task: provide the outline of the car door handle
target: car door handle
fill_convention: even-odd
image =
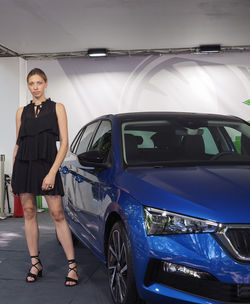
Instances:
[[[62,167],[60,168],[60,172],[64,174],[68,174],[70,171],[67,166]]]
[[[84,180],[84,178],[80,175],[77,174],[75,177],[75,180],[79,183],[83,182]]]
[[[84,180],[83,176],[82,176],[71,170],[69,170],[67,166],[65,166],[61,168],[60,171],[61,173],[66,174],[70,173],[74,176],[75,180],[79,183],[83,182]]]

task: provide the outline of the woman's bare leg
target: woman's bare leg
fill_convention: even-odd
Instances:
[[[73,244],[71,233],[67,222],[66,221],[62,204],[62,200],[61,196],[57,195],[46,195],[45,198],[47,202],[50,212],[52,218],[55,224],[57,235],[60,242],[61,243],[68,261],[69,260],[75,259],[74,249]],[[70,271],[68,274],[69,277],[73,279],[78,279],[78,277],[75,271]],[[66,283],[69,285],[75,285],[75,283],[71,282]],[[72,268],[77,265],[74,263],[69,266]]]
[[[34,195],[30,193],[21,193],[20,196],[21,202],[23,207],[25,223],[25,231],[27,244],[30,256],[37,256],[39,252],[39,233],[37,219],[37,209],[35,195]],[[39,270],[43,269],[42,268],[41,264],[37,264],[38,270],[36,267],[31,267],[30,272],[36,275],[37,275],[38,271]],[[31,261],[32,264],[36,264],[39,260],[32,258]],[[34,281],[34,277],[27,277],[28,282],[29,281]]]

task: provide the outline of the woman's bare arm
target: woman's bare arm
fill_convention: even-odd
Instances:
[[[59,169],[66,155],[68,148],[68,135],[67,118],[66,111],[64,105],[60,103],[56,103],[56,111],[58,122],[59,129],[60,147],[54,162],[49,172],[43,180],[42,189],[45,190],[48,188],[48,185],[52,185],[54,188],[55,176]]]
[[[14,148],[13,157],[13,165],[15,160],[15,159],[18,149],[17,140],[19,133],[21,122],[21,118],[23,110],[24,107],[21,107],[17,110],[16,115],[16,143]]]
[[[56,158],[50,170],[52,173],[56,174],[62,163],[66,155],[68,148],[68,132],[67,121],[67,117],[64,105],[60,103],[56,103],[56,110],[58,122],[59,129],[60,147],[57,154]]]
[[[21,107],[17,110],[16,115],[16,141],[13,153],[12,165],[12,169],[14,164],[15,159],[18,149],[17,140],[19,133],[21,122],[21,118],[23,110],[24,107]],[[10,192],[14,195],[11,184],[10,187]]]

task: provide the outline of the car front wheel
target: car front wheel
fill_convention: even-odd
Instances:
[[[110,233],[109,238],[108,245],[107,264],[108,268],[109,284],[113,300],[115,304],[135,304],[144,303],[144,301],[140,300],[137,293],[133,269],[132,259],[131,254],[131,245],[129,240],[124,226],[122,222],[118,220],[113,226]]]

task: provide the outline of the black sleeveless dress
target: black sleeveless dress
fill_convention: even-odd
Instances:
[[[44,178],[48,173],[55,160],[57,153],[57,148],[56,143],[59,139],[59,130],[56,112],[56,103],[50,99],[48,99],[42,103],[40,110],[36,118],[33,102],[24,107],[21,118],[21,124],[17,140],[18,149],[13,167],[12,178],[11,183],[14,194],[18,195],[21,193],[31,193],[37,195],[59,195],[63,196],[64,192],[61,177],[58,171],[56,175],[54,188],[50,190],[45,191],[41,189],[42,183]]]

